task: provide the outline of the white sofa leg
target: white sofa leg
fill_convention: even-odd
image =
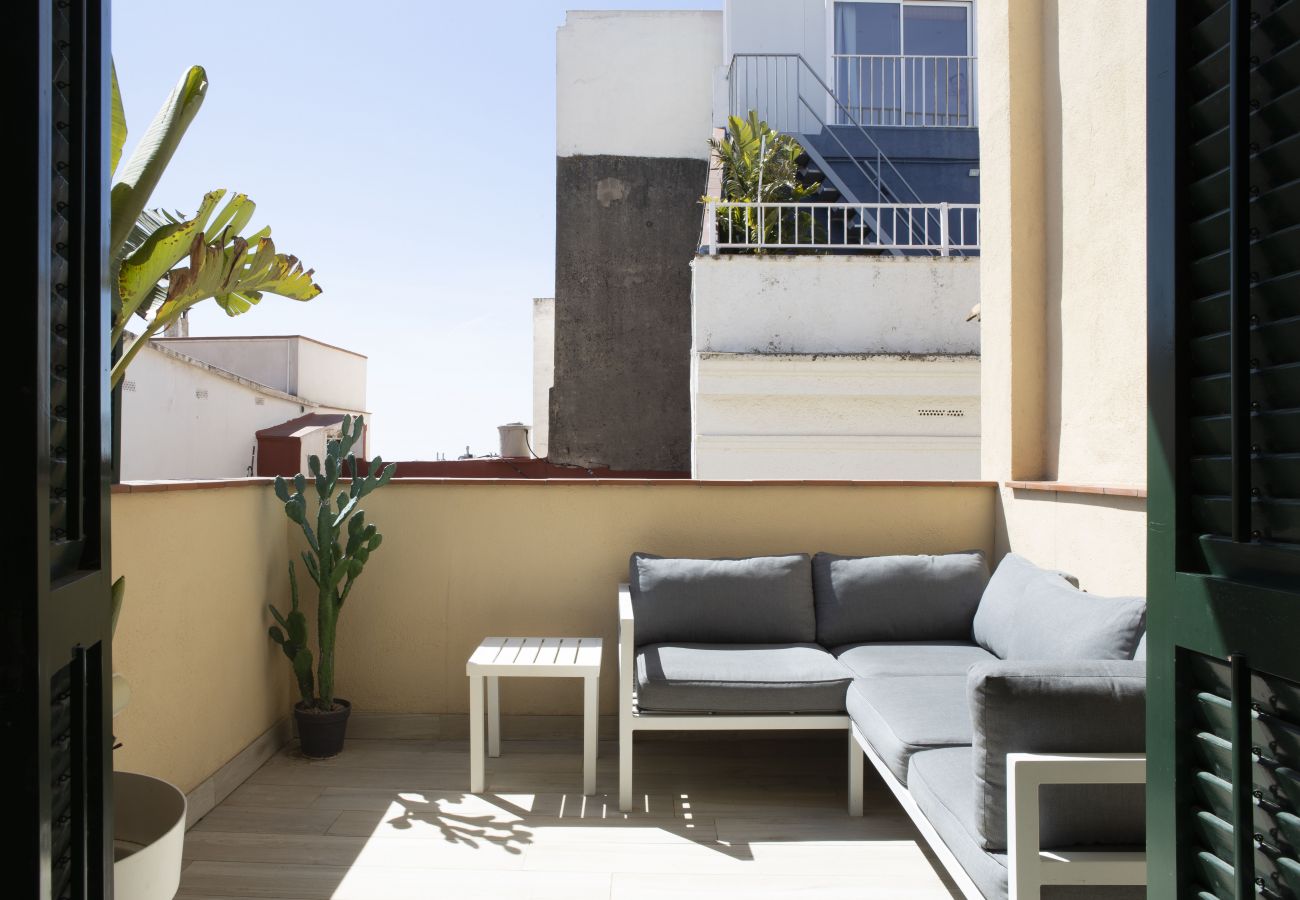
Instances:
[[[864,765],[865,759],[863,750],[858,746],[851,727],[847,733],[848,755],[848,815],[853,816],[862,816],[864,812],[863,794],[864,782]]]
[[[619,757],[619,811],[628,812],[632,809],[632,776],[633,732],[630,726],[630,722],[625,724],[625,720],[629,716],[624,712],[620,710]]]

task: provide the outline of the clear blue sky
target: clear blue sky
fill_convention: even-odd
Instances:
[[[151,0],[120,0],[113,4],[113,47],[128,123],[128,154],[177,79],[191,63],[204,65],[209,77],[208,97],[150,204],[192,212],[203,192],[219,187],[246,193],[259,204],[251,230],[271,224],[278,251],[294,253],[313,269],[325,293],[307,305],[268,295],[257,308],[233,320],[208,303],[191,314],[191,334],[304,334],[369,356],[369,406],[376,416],[373,448],[390,459],[456,457],[468,444],[476,454],[496,449],[496,424],[531,420],[531,299],[553,294],[554,220],[555,32],[571,3],[532,0],[463,4],[393,0],[265,0],[248,6],[215,8]],[[721,8],[721,0],[599,0],[586,8]]]

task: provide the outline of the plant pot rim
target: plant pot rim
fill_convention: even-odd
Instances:
[[[349,713],[351,708],[350,701],[335,696],[334,701],[336,708],[329,710],[321,710],[313,706],[308,706],[305,702],[300,700],[294,704],[295,714],[315,716],[336,716]]]

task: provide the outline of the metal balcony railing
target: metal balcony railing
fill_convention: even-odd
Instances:
[[[935,127],[977,127],[976,96],[977,58],[968,56],[891,55],[836,54],[833,58],[835,96],[838,102],[835,124],[860,124],[868,126]]]
[[[980,241],[979,204],[931,203],[854,203],[794,202],[766,203],[711,200],[706,206],[704,248],[711,255],[723,250],[759,250],[794,249],[859,251],[927,251],[943,256],[979,250]]]

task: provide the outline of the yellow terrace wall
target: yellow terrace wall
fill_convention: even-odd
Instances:
[[[287,599],[287,533],[284,512],[265,480],[240,485],[180,490],[154,490],[141,486],[112,494],[113,574],[127,576],[127,590],[114,641],[114,669],[131,683],[131,702],[114,721],[114,735],[123,746],[114,752],[114,768],[161,776],[188,793],[289,713],[290,685],[286,660],[269,639],[266,603]]]
[[[982,232],[981,291],[983,477],[1001,483],[997,512],[999,550],[1016,549],[1040,564],[1072,571],[1087,589],[1103,593],[1145,593],[1146,354],[1145,185],[1145,6],[1106,0],[1007,0],[978,4]]]
[[[993,490],[987,486],[931,486],[833,483],[583,482],[393,483],[366,500],[367,519],[378,525],[385,538],[342,612],[337,655],[337,690],[367,712],[467,713],[466,659],[480,640],[487,635],[588,635],[604,637],[608,650],[601,688],[603,713],[616,712],[612,654],[616,630],[616,584],[627,579],[628,554],[638,550],[665,555],[717,557],[825,551],[853,554],[920,553],[992,548]],[[582,706],[577,685],[529,679],[502,686],[502,710],[507,713],[577,714]]]
[[[636,549],[667,555],[722,556],[827,551],[855,554],[941,552],[993,548],[994,487],[986,484],[832,483],[715,483],[684,481],[395,481],[366,500],[365,509],[385,537],[341,614],[336,664],[338,693],[367,713],[466,713],[465,659],[487,635],[600,635],[609,642],[601,698],[604,712],[614,713],[615,584],[626,579],[628,555]],[[267,636],[266,602],[287,597],[286,550],[300,545],[268,483],[239,486],[113,494],[114,572],[128,574],[129,588],[115,643],[115,668],[133,683],[132,703],[116,721],[117,767],[156,774],[190,791],[291,710],[290,676],[287,663]],[[505,713],[578,714],[581,690],[562,679],[504,684],[501,704]]]

